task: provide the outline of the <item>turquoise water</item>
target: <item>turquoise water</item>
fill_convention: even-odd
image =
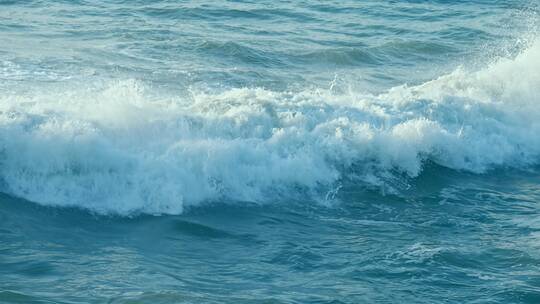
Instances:
[[[540,66],[539,3],[535,1],[142,1],[0,1],[0,303],[540,303]]]

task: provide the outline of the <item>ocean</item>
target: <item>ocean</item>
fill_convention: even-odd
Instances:
[[[277,1],[69,0],[0,0],[0,303],[540,303],[540,3],[536,0],[455,0]]]

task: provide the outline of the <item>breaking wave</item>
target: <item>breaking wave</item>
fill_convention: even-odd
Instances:
[[[174,214],[181,213],[185,207],[207,201],[223,200],[263,202],[280,198],[307,197],[323,201],[346,181],[377,186],[396,176],[413,178],[421,174],[423,165],[428,161],[451,169],[482,173],[494,168],[522,168],[539,163],[540,149],[540,41],[536,40],[513,59],[503,58],[477,71],[460,68],[449,74],[417,86],[398,86],[378,95],[346,91],[338,93],[332,89],[285,92],[249,88],[233,89],[218,93],[193,92],[188,96],[162,93],[136,80],[111,81],[61,88],[31,88],[26,92],[6,92],[0,98],[0,190],[9,194],[46,205],[76,206],[102,213],[129,214],[140,212]]]

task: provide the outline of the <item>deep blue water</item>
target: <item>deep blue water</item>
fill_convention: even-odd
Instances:
[[[527,0],[493,1],[142,1],[91,0],[85,1],[0,1],[0,303],[540,303],[540,33],[539,2]]]

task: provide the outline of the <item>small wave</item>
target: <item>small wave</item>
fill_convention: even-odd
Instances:
[[[464,68],[418,86],[399,86],[379,95],[356,93],[334,93],[330,90],[307,90],[300,92],[278,92],[262,89],[233,89],[219,93],[194,92],[188,97],[173,96],[158,92],[135,80],[116,81],[69,88],[33,88],[26,92],[0,96],[0,184],[4,192],[47,205],[76,206],[102,213],[129,214],[135,212],[179,214],[188,206],[211,200],[267,201],[282,197],[305,196],[324,199],[346,179],[371,185],[382,185],[397,175],[417,177],[427,161],[453,169],[481,173],[496,167],[524,167],[538,163],[540,152],[540,113],[538,90],[540,86],[540,41],[536,41],[514,59],[501,59],[479,71],[469,71]]]
[[[256,64],[259,66],[267,67],[278,66],[283,66],[283,63],[272,55],[256,49],[245,46],[239,43],[231,42],[204,41],[195,47],[204,57],[209,55],[221,58],[226,57],[245,63],[252,64]]]
[[[381,62],[378,57],[368,50],[364,50],[356,48],[341,48],[339,49],[325,49],[307,52],[307,53],[297,55],[296,58],[309,63],[351,66],[356,66],[360,64],[375,65]]]

